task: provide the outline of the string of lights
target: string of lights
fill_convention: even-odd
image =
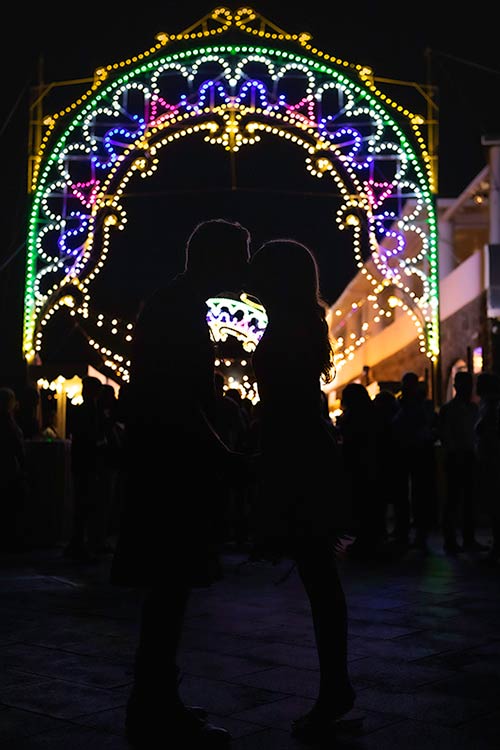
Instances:
[[[220,8],[182,34],[159,34],[155,46],[139,55],[96,71],[91,88],[65,109],[44,119],[45,129],[34,161],[26,272],[23,349],[28,362],[34,362],[42,350],[44,330],[63,306],[93,331],[86,338],[120,380],[127,382],[132,325],[113,316],[109,321],[92,306],[92,286],[110,254],[115,233],[127,230],[124,196],[157,170],[162,154],[182,138],[201,137],[207,144],[236,154],[242,148],[255,147],[264,137],[289,142],[303,154],[305,171],[314,179],[329,180],[341,204],[335,218],[339,230],[350,233],[355,263],[371,291],[347,310],[337,309],[329,317],[337,348],[336,369],[353,357],[382,319],[399,310],[413,322],[423,352],[434,362],[439,352],[437,242],[432,163],[420,130],[423,119],[399,105],[378,88],[370,69],[335,58],[313,47],[308,34],[288,35],[247,8],[234,12]],[[211,301],[208,317],[214,339],[233,334],[250,352],[261,334],[265,311],[245,308],[249,301],[226,302],[222,305]],[[338,323],[343,324],[361,307],[372,312],[364,317],[361,334],[337,335]],[[219,38],[232,28],[243,34],[243,44],[222,44]],[[116,337],[116,349],[101,340],[97,328]],[[362,250],[365,235],[371,253],[368,264]]]

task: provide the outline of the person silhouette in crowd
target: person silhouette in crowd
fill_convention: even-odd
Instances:
[[[57,409],[55,405],[50,404],[46,410],[42,424],[42,429],[40,435],[42,439],[51,441],[54,440],[60,440],[61,436],[58,429]]]
[[[115,405],[115,422],[120,445],[118,456],[119,457],[116,481],[115,504],[115,508],[112,517],[112,536],[116,538],[118,532],[123,506],[123,500],[126,489],[126,455],[124,450],[126,435],[126,426],[128,410],[128,383],[121,383]]]
[[[97,377],[87,375],[82,378],[82,403],[74,408],[69,419],[70,448],[73,495],[73,513],[71,538],[64,551],[65,557],[78,561],[87,562],[95,560],[103,541],[102,511],[104,454],[106,442],[101,406],[99,400],[102,384]]]
[[[322,415],[325,421],[327,427],[338,444],[340,445],[341,439],[341,434],[335,422],[333,421],[331,415],[330,417],[329,403],[327,394],[322,390],[321,395]]]
[[[500,393],[500,376],[496,373],[484,371],[478,374],[476,381],[476,394],[479,399],[478,417],[475,426],[475,438],[476,454],[478,462],[478,474],[480,478],[480,488],[479,495],[483,500],[486,512],[491,526],[492,544],[485,561],[496,565],[500,559],[500,431],[499,427]]]
[[[225,443],[234,450],[240,447],[243,440],[243,436],[246,426],[246,414],[243,413],[239,403],[232,394],[234,389],[225,389],[225,380],[224,375],[219,371],[215,371],[214,377],[216,400],[216,426],[219,434],[224,440]]]
[[[252,469],[246,476],[246,481],[238,486],[235,493],[234,518],[234,540],[236,548],[243,551],[248,551],[251,546],[251,519],[253,491],[255,484],[255,474]],[[256,435],[252,433],[256,425],[254,419],[255,406],[248,396],[244,396],[239,388],[228,388],[226,395],[235,401],[239,406],[242,417],[243,427],[237,442],[237,449],[250,457],[258,453],[255,443]],[[250,458],[251,467],[254,462]]]
[[[478,511],[477,504],[477,464],[475,448],[475,427],[478,417],[478,405],[473,399],[474,386],[472,373],[464,370],[455,374],[453,383],[455,392],[452,398],[441,405],[438,414],[438,430],[442,447],[445,484],[442,518],[442,527],[444,551],[449,555],[454,556],[463,551],[476,551],[481,546],[475,537]],[[462,544],[457,539],[457,528],[461,528]]]
[[[16,551],[22,548],[22,536],[24,515],[27,498],[27,475],[25,439],[21,427],[17,424],[16,413],[18,403],[15,391],[9,387],[3,385],[0,389],[0,546],[0,553]]]
[[[401,382],[401,393],[398,399],[398,408],[393,419],[393,425],[395,444],[394,466],[395,488],[395,526],[394,533],[397,544],[404,548],[410,545],[424,552],[428,552],[428,535],[437,518],[437,495],[435,449],[435,443],[437,436],[437,414],[432,403],[426,396],[424,384],[415,372],[409,371],[403,375]],[[411,525],[415,528],[414,540],[409,539]]]
[[[22,390],[17,400],[18,404],[16,408],[16,421],[22,431],[25,440],[36,439],[40,437],[41,431],[40,406],[40,393],[35,385],[28,384]]]
[[[292,723],[292,735],[303,741],[317,741],[330,737],[336,720],[351,710],[356,700],[347,667],[347,620],[346,601],[337,566],[335,546],[340,530],[336,528],[335,505],[342,502],[342,489],[336,487],[336,477],[341,467],[339,447],[325,421],[321,385],[333,379],[333,352],[325,316],[325,307],[320,297],[318,267],[312,252],[304,245],[291,239],[277,239],[266,243],[251,257],[248,286],[248,292],[259,300],[268,314],[268,325],[253,355],[253,364],[260,400],[260,455],[256,470],[259,480],[255,534],[260,540],[261,549],[271,561],[288,557],[294,561],[310,603],[320,666],[319,692],[312,710]]]
[[[228,730],[212,725],[200,709],[184,705],[180,692],[178,652],[189,595],[193,587],[210,586],[220,577],[218,550],[221,483],[239,480],[239,474],[248,468],[247,458],[228,447],[215,429],[216,405],[214,382],[215,351],[207,321],[207,300],[215,295],[241,292],[249,260],[250,234],[241,224],[219,218],[199,223],[186,241],[184,270],[147,299],[140,312],[134,329],[125,435],[126,493],[111,573],[113,584],[138,587],[144,594],[133,682],[126,709],[126,731],[129,742],[135,746],[156,747],[161,741],[188,748],[223,747],[232,739]],[[155,391],[154,403],[150,397],[152,387]]]
[[[377,478],[375,491],[378,497],[377,506],[377,511],[380,515],[379,526],[383,540],[383,545],[380,551],[384,557],[390,550],[389,538],[391,529],[389,527],[389,513],[394,514],[394,486],[391,473],[388,469],[388,465],[393,461],[395,449],[395,442],[392,422],[398,406],[395,394],[387,388],[383,388],[373,397],[373,403],[376,419],[376,427],[377,433],[375,441],[376,460],[377,466],[376,474]]]
[[[215,382],[216,404],[214,427],[228,447],[235,451],[243,452],[247,450],[246,439],[248,428],[248,420],[246,412],[241,404],[238,391],[233,388],[225,389],[225,381],[224,376],[219,370],[214,373]],[[224,501],[221,510],[222,516],[220,526],[220,540],[222,544],[235,544],[241,547],[246,540],[247,535],[246,526],[246,487],[237,487],[232,484],[228,484],[221,491]]]
[[[100,505],[100,538],[97,552],[106,554],[113,551],[111,537],[116,533],[118,526],[118,517],[120,505],[119,490],[119,478],[122,462],[122,452],[124,436],[124,428],[120,420],[120,404],[113,386],[108,383],[102,383],[98,400],[98,405],[100,409],[105,442],[102,457],[102,493]]]
[[[335,420],[341,436],[343,463],[354,517],[356,521],[356,538],[348,549],[348,555],[353,558],[368,560],[376,558],[384,537],[381,514],[379,511],[377,487],[375,481],[377,472],[376,415],[375,408],[366,386],[358,382],[351,382],[344,387],[341,396],[342,414]]]

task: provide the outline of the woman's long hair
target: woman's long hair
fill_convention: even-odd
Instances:
[[[326,315],[326,305],[320,294],[319,271],[315,257],[308,247],[294,239],[276,239],[264,243],[253,255],[250,262],[250,290],[261,302],[265,308],[276,309],[280,307],[284,309],[294,309],[301,319],[310,322],[313,331],[317,331],[316,342],[322,382],[326,384],[332,381],[335,376],[333,343],[330,338]]]

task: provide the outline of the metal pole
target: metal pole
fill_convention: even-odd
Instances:
[[[489,147],[490,184],[489,195],[490,208],[489,215],[489,241],[490,245],[500,245],[500,139]]]

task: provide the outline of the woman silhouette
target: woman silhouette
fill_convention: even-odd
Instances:
[[[325,317],[325,306],[319,294],[319,272],[314,256],[307,247],[291,239],[278,239],[265,243],[250,259],[248,290],[266,309],[268,325],[253,355],[253,365],[260,397],[261,456],[258,470],[259,485],[256,533],[260,545],[270,559],[286,556],[294,560],[310,603],[320,667],[319,693],[311,712],[293,722],[292,734],[303,741],[316,741],[326,739],[333,730],[335,722],[353,707],[355,696],[349,677],[347,665],[347,620],[346,601],[336,564],[335,543],[338,532],[335,521],[335,502],[337,477],[341,474],[341,458],[336,440],[324,417],[321,383],[330,381],[334,378],[333,353]]]

